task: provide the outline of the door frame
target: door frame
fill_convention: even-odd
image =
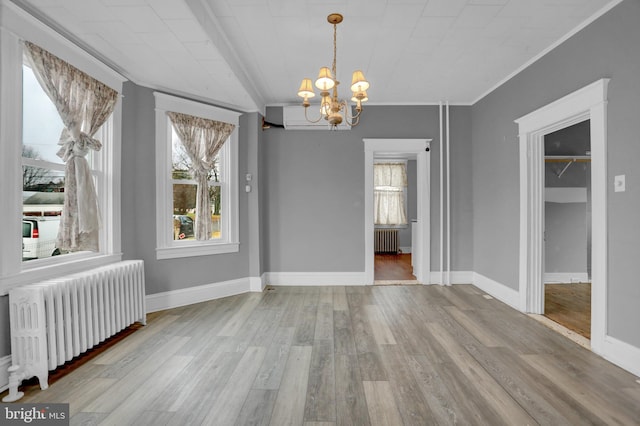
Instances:
[[[520,223],[519,280],[520,309],[527,313],[544,314],[544,308],[544,166],[544,135],[586,120],[590,120],[591,145],[592,225],[592,262],[591,345],[593,352],[602,352],[606,333],[607,285],[607,180],[606,160],[607,152],[607,89],[610,79],[601,79],[520,118],[514,121],[519,125],[520,165]]]
[[[388,157],[394,155],[404,158],[411,157],[416,159],[417,171],[417,232],[418,240],[414,245],[417,253],[412,253],[414,273],[419,284],[430,284],[430,145],[431,139],[386,139],[364,138],[365,169],[364,190],[365,197],[364,204],[364,227],[365,285],[374,285],[374,208],[373,204],[374,192],[373,175],[374,163],[376,156],[383,156]]]

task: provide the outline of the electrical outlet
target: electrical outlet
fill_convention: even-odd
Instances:
[[[625,175],[616,175],[614,179],[614,192],[625,192],[626,188]]]

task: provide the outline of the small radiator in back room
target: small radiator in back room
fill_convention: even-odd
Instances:
[[[398,254],[398,229],[375,229],[374,234],[374,251],[377,253],[389,253]]]

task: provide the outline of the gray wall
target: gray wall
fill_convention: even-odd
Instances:
[[[612,78],[609,85],[607,135],[608,199],[607,203],[609,246],[607,291],[608,317],[608,334],[640,348],[640,334],[634,324],[640,323],[640,287],[637,283],[636,265],[640,255],[640,227],[636,224],[640,207],[640,174],[635,172],[640,154],[640,121],[638,117],[640,104],[640,1],[626,0],[478,102],[472,108],[473,152],[474,270],[514,289],[518,289],[519,188],[517,127],[513,120],[604,77]],[[627,192],[613,193],[613,175],[626,174]]]
[[[439,258],[439,141],[438,106],[365,106],[361,123],[350,131],[309,131],[272,128],[264,132],[261,163],[264,175],[262,190],[266,201],[261,207],[264,217],[264,232],[265,270],[273,272],[360,272],[364,270],[363,246],[364,242],[364,149],[363,138],[433,138],[431,149],[431,169],[432,265],[438,266]],[[452,172],[452,209],[455,213],[452,219],[452,270],[472,270],[473,255],[468,242],[472,240],[471,205],[471,161],[470,157],[471,125],[470,107],[451,107]],[[281,109],[276,107],[267,109],[267,120],[277,122],[281,119]]]
[[[7,355],[11,353],[10,334],[9,312],[8,301],[9,297],[6,295],[0,297],[0,357]]]
[[[545,228],[546,232],[545,247],[545,273],[587,273],[587,208],[586,203],[567,203],[545,202]]]
[[[256,138],[258,117],[256,113],[241,116],[239,130],[239,166],[240,190],[239,205],[240,251],[235,253],[163,260],[156,260],[155,171],[155,104],[152,90],[127,82],[124,87],[122,153],[122,238],[124,259],[144,259],[145,266],[147,294],[151,294],[240,278],[249,277],[248,197],[252,195],[244,193],[244,176],[248,169],[249,136]]]
[[[417,164],[415,160],[409,160],[407,163],[406,173],[407,171],[407,189],[406,194],[407,198],[406,202],[407,208],[407,217],[408,225],[404,228],[400,228],[398,232],[399,246],[411,249],[411,220],[417,218]]]

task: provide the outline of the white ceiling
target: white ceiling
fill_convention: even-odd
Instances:
[[[368,91],[371,104],[425,104],[447,101],[456,104],[472,104],[538,55],[621,0],[13,0],[52,26],[138,84],[200,99],[246,111],[261,110],[267,105],[295,104],[300,100],[295,94],[303,76],[314,79],[321,66],[331,66],[333,28],[325,19],[330,12],[344,14],[344,22],[338,26],[337,71],[346,97],[352,71],[361,68],[372,85]]]

